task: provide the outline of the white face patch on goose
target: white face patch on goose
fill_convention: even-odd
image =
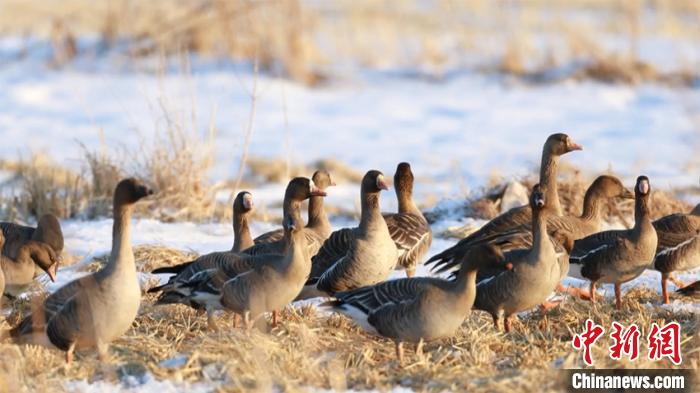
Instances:
[[[641,180],[638,187],[640,193],[645,195],[649,192],[650,186],[648,180]]]
[[[250,209],[252,208],[254,204],[253,202],[252,195],[248,193],[245,193],[243,197],[243,204],[246,209]]]
[[[381,174],[377,176],[376,181],[376,185],[378,189],[386,189],[387,187],[384,181],[384,176]]]

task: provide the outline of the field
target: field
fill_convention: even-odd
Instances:
[[[329,189],[326,205],[334,229],[355,225],[359,217],[359,180],[366,170],[379,169],[390,178],[399,162],[409,161],[416,176],[415,201],[430,220],[434,238],[429,255],[440,252],[502,211],[504,186],[535,183],[542,145],[548,134],[564,131],[585,148],[563,157],[559,180],[566,213],[579,213],[585,189],[598,174],[615,174],[631,189],[638,174],[651,178],[653,218],[690,209],[700,201],[698,148],[700,144],[700,93],[698,86],[700,6],[695,1],[529,1],[525,2],[453,1],[202,1],[152,2],[68,0],[60,9],[38,1],[9,1],[0,5],[0,220],[33,224],[42,213],[59,215],[67,245],[56,284],[42,276],[28,295],[3,303],[0,329],[15,325],[44,294],[100,267],[111,247],[111,192],[119,179],[130,174],[142,178],[158,192],[138,207],[131,235],[143,289],[164,279],[149,271],[232,246],[231,200],[239,189],[251,191],[256,207],[251,227],[254,236],[280,226],[283,190],[292,175],[310,176],[316,168],[328,169],[338,186]],[[367,334],[349,319],[319,306],[319,299],[287,307],[278,328],[248,331],[232,328],[230,315],[218,315],[221,332],[207,331],[206,316],[183,306],[153,306],[154,297],[144,294],[138,318],[129,331],[112,345],[112,362],[101,364],[93,353],[84,352],[68,367],[58,351],[0,342],[0,392],[34,391],[129,392],[224,391],[297,392],[356,391],[565,391],[564,370],[583,367],[580,353],[572,349],[571,340],[589,318],[609,329],[611,321],[639,325],[645,338],[652,323],[679,322],[683,365],[641,358],[634,362],[610,360],[605,337],[594,349],[595,368],[698,368],[700,361],[699,301],[673,294],[670,305],[660,304],[659,273],[651,270],[624,286],[624,309],[616,312],[611,287],[604,287],[605,298],[595,304],[567,297],[554,310],[522,312],[511,333],[495,331],[490,316],[474,310],[454,338],[428,343],[420,357],[409,344],[403,366],[396,362],[393,342]],[[631,203],[612,203],[607,207],[607,228],[626,228],[634,221]],[[397,203],[392,190],[381,195],[382,211],[396,211]],[[698,280],[698,269],[678,275],[685,283]],[[569,277],[565,284],[582,287],[588,283]],[[427,267],[419,267],[419,275],[432,274]]]

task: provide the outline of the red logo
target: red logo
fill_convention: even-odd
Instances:
[[[637,325],[633,324],[628,328],[624,330],[624,326],[614,321],[612,324],[613,332],[609,335],[613,339],[613,343],[609,348],[610,357],[615,360],[620,360],[623,355],[626,355],[632,361],[636,360],[639,355],[639,338],[641,334]]]
[[[649,355],[649,359],[654,360],[660,360],[665,357],[669,358],[675,365],[681,364],[682,358],[680,348],[680,325],[676,322],[671,322],[660,328],[656,323],[652,323],[652,327],[648,336]]]
[[[586,330],[582,334],[578,334],[574,336],[572,344],[574,349],[579,350],[583,349],[583,359],[586,364],[590,366],[593,366],[591,351],[591,347],[604,332],[604,328],[596,324],[588,318],[586,321]]]

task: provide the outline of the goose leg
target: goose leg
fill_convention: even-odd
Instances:
[[[668,275],[664,274],[662,274],[661,282],[662,294],[663,304],[668,304],[670,303],[668,291],[667,287],[668,285],[668,279],[669,279]]]
[[[233,316],[233,328],[235,329],[239,327],[241,322],[240,320],[241,318],[240,314],[236,313],[234,313]]]
[[[687,285],[684,283],[680,280],[672,276],[674,275],[670,274],[669,273],[668,278],[678,289],[684,288]]]
[[[250,317],[250,313],[249,311],[245,311],[243,319],[245,328],[246,330],[250,330],[252,326],[252,325]]]
[[[498,331],[499,331],[499,316],[497,313],[493,313],[492,316],[493,321],[495,329]]]
[[[278,318],[278,314],[277,310],[273,310],[272,313],[272,317],[271,326],[272,328],[276,328],[277,326]]]
[[[101,362],[109,362],[110,358],[109,353],[109,345],[98,341],[96,344],[97,347],[98,357]]]
[[[560,283],[557,287],[556,291],[558,292],[567,294],[573,297],[579,298],[583,300],[590,300],[591,296],[589,292],[581,288],[570,286],[565,287]]]
[[[402,342],[400,341],[396,341],[395,343],[395,347],[396,353],[399,363],[399,365],[402,365],[403,363],[403,351]]]
[[[596,287],[597,283],[593,281],[590,284],[590,290],[589,288],[590,294],[590,301],[594,303],[596,302]]]
[[[615,290],[616,304],[616,308],[617,310],[621,310],[622,308],[621,289],[621,287],[620,283],[615,283]]]
[[[71,364],[73,360],[74,356],[75,343],[71,343],[65,355],[66,364]]]
[[[557,300],[555,301],[546,301],[541,304],[542,311],[546,312],[547,311],[559,305],[562,301],[563,300]]]
[[[506,333],[509,333],[511,330],[511,317],[509,314],[508,316],[504,316],[504,328]]]

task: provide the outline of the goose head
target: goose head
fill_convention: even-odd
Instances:
[[[329,172],[325,170],[317,170],[312,177],[313,182],[319,190],[324,191],[329,187],[336,186],[336,183],[333,181]]]
[[[36,230],[32,238],[33,240],[37,240],[45,243],[53,247],[54,251],[59,253],[63,250],[64,244],[64,240],[59,220],[54,214],[45,214],[39,219]]]
[[[573,151],[582,150],[583,148],[582,146],[574,142],[572,138],[566,134],[562,133],[557,133],[549,136],[546,141],[544,147],[544,151],[552,155],[559,156]]]
[[[361,188],[362,193],[378,193],[384,190],[388,190],[389,186],[382,172],[375,170],[369,170],[362,179]]]
[[[233,207],[234,214],[245,214],[250,212],[253,210],[254,206],[253,198],[251,193],[246,191],[239,192],[234,200]]]
[[[141,181],[135,178],[128,178],[122,180],[117,184],[114,195],[114,205],[117,206],[131,205],[143,198],[154,194],[154,192]]]
[[[617,177],[605,175],[602,175],[597,178],[591,186],[590,188],[606,198],[615,198],[617,197],[627,199],[634,199],[634,193],[627,189]]]
[[[28,241],[18,249],[18,259],[23,260],[30,260],[45,272],[46,272],[53,283],[55,281],[58,265],[60,261],[60,257],[55,252],[51,246],[45,243],[36,241]]]
[[[312,179],[304,177],[296,177],[289,182],[285,194],[285,199],[300,201],[307,199],[313,196],[321,196],[325,197],[326,193],[317,186]]]
[[[414,181],[414,176],[412,172],[410,164],[406,162],[403,162],[398,164],[394,177],[394,184],[395,190],[397,194],[411,194],[413,189]]]
[[[646,199],[649,195],[651,190],[650,183],[648,177],[642,175],[637,178],[635,189],[635,196],[637,197]]]
[[[533,211],[539,211],[543,210],[546,206],[546,202],[544,194],[542,192],[539,184],[534,184],[530,197],[530,206]]]

